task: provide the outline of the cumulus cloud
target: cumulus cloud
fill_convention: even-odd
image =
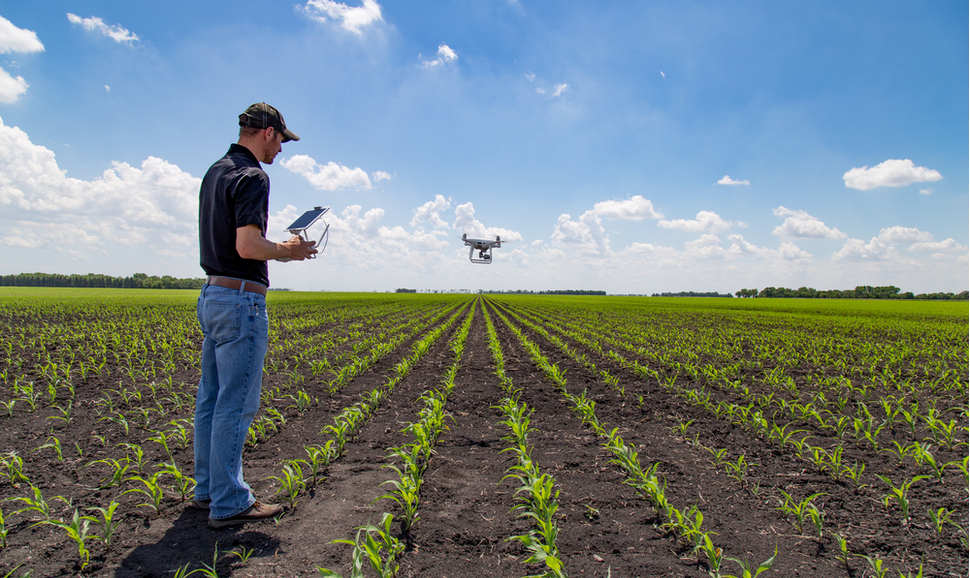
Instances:
[[[562,214],[558,219],[552,237],[555,243],[572,247],[572,250],[592,255],[607,256],[611,254],[610,239],[602,224],[602,219],[638,221],[650,218],[662,218],[661,214],[654,209],[651,201],[638,194],[624,200],[612,200],[595,203],[593,208],[585,212],[575,220],[568,214]]]
[[[27,53],[40,52],[44,51],[44,47],[34,31],[19,28],[5,18],[0,15],[0,54],[13,53]]]
[[[71,13],[67,13],[67,17],[70,22],[81,27],[87,31],[99,33],[113,40],[118,43],[127,43],[130,45],[140,40],[139,36],[118,25],[109,25],[105,24],[102,18],[96,17],[83,18]]]
[[[717,185],[729,185],[733,186],[742,185],[750,185],[750,181],[746,180],[737,180],[733,179],[728,175],[723,175],[725,176],[715,183]]]
[[[310,0],[300,9],[311,19],[321,22],[326,22],[331,20],[340,22],[342,28],[356,35],[361,35],[364,28],[382,20],[381,7],[375,0],[364,0],[362,6],[354,7],[330,0]]]
[[[446,229],[450,226],[440,217],[440,213],[451,208],[451,203],[442,195],[438,194],[433,201],[429,201],[412,211],[413,217],[409,225],[417,227],[429,222],[434,229]]]
[[[910,228],[898,226],[887,228],[883,228],[877,237],[880,241],[890,244],[897,244],[909,242],[922,242],[933,241],[933,235],[927,232],[914,228]]]
[[[168,254],[187,254],[197,243],[197,202],[200,180],[162,159],[149,157],[136,167],[123,162],[116,162],[98,178],[88,181],[68,177],[58,166],[53,151],[31,142],[27,134],[18,128],[5,126],[0,118],[0,224],[0,244],[30,248],[66,246],[76,249],[99,247],[110,251],[110,244],[144,245]]]
[[[371,176],[374,182],[379,182],[383,180],[391,180],[391,175],[384,171],[375,171]]]
[[[448,46],[444,44],[441,44],[438,49],[436,59],[423,61],[421,66],[428,68],[440,66],[457,61],[458,57],[456,52]]]
[[[366,172],[360,168],[351,169],[345,166],[330,162],[325,165],[320,165],[312,158],[307,155],[296,155],[281,161],[280,165],[290,171],[303,177],[318,190],[332,191],[347,188],[369,189],[373,186]]]
[[[736,256],[752,256],[763,259],[778,259],[797,263],[810,261],[813,257],[812,254],[801,249],[791,242],[787,241],[782,242],[777,250],[765,247],[759,247],[745,240],[743,236],[739,234],[729,235],[729,239],[732,243],[731,247],[727,250],[729,254]]]
[[[9,104],[17,101],[26,91],[29,85],[21,76],[14,77],[0,67],[0,102]]]
[[[649,218],[662,218],[661,214],[654,210],[652,203],[650,200],[644,198],[640,195],[635,195],[625,200],[619,201],[614,200],[599,202],[594,205],[592,212],[602,218],[616,220],[632,220],[637,221]]]
[[[725,221],[716,213],[709,211],[699,211],[694,220],[686,220],[682,219],[674,220],[662,220],[658,222],[658,226],[669,229],[676,229],[688,232],[696,232],[717,233],[722,232],[736,225],[742,227],[747,226],[743,223],[739,222]]]
[[[913,243],[907,250],[914,252],[966,252],[968,247],[961,245],[952,238],[949,238],[939,242],[930,241]]]
[[[942,176],[938,171],[923,167],[916,167],[910,159],[889,159],[871,168],[864,166],[860,168],[853,168],[845,173],[843,177],[846,187],[861,190],[868,190],[880,187],[901,187],[917,182],[928,182],[942,180]]]
[[[873,237],[868,244],[859,239],[848,239],[841,249],[832,256],[833,260],[838,261],[846,260],[850,261],[887,260],[893,260],[897,258],[898,254],[894,246],[881,240],[877,237]]]
[[[774,229],[772,234],[784,237],[801,238],[832,239],[844,238],[848,236],[835,228],[828,227],[820,220],[802,210],[794,211],[780,206],[772,211],[776,217],[786,217],[785,221]]]
[[[457,206],[455,210],[456,219],[453,224],[453,228],[460,230],[470,237],[477,238],[489,238],[497,236],[501,237],[502,241],[522,241],[523,237],[519,232],[507,229],[496,227],[487,227],[474,217],[475,211],[472,201]]]
[[[18,28],[8,20],[0,16],[0,54],[11,53],[31,53],[44,51],[44,47],[34,31]],[[6,70],[0,68],[0,103],[8,104],[16,102],[26,91],[29,85],[22,76],[11,76]]]

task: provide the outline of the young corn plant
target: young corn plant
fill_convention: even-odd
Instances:
[[[276,480],[280,485],[277,495],[282,494],[289,505],[291,509],[295,508],[298,496],[301,492],[306,490],[307,485],[299,462],[303,460],[291,460],[282,466],[282,472],[281,476],[271,476],[267,479]]]
[[[331,542],[348,544],[354,547],[352,555],[352,567],[348,578],[364,578],[363,570],[365,561],[370,564],[371,569],[381,578],[394,578],[399,570],[399,565],[395,559],[404,551],[405,547],[390,531],[393,519],[392,515],[385,512],[379,525],[367,525],[359,527],[355,540],[335,540]],[[331,570],[318,567],[317,570],[323,578],[343,578],[341,575]]]
[[[909,514],[910,504],[908,497],[909,490],[913,484],[924,479],[929,479],[929,476],[923,475],[919,475],[915,476],[909,480],[904,480],[897,488],[887,476],[876,475],[890,487],[890,494],[883,496],[883,503],[888,510],[891,500],[899,507],[903,525],[908,524],[910,518]]]
[[[99,535],[91,535],[91,538],[95,539],[103,543],[106,548],[110,549],[113,537],[116,529],[121,520],[115,517],[115,510],[119,507],[119,503],[112,500],[107,508],[97,507],[88,508],[88,510],[99,512],[101,516],[100,520],[93,517],[85,517],[89,520],[99,525],[102,533]]]
[[[126,482],[137,482],[141,483],[143,487],[135,487],[122,492],[122,496],[129,493],[138,493],[142,494],[146,497],[147,501],[137,505],[137,507],[146,506],[154,510],[156,516],[160,515],[160,508],[161,502],[164,497],[164,493],[162,485],[158,482],[158,478],[163,473],[159,472],[148,478],[138,475],[127,478]]]
[[[784,501],[779,500],[779,506],[777,509],[788,515],[793,515],[795,519],[794,524],[800,533],[803,533],[806,520],[814,522],[818,518],[820,528],[822,516],[820,511],[814,503],[814,499],[827,494],[821,493],[813,494],[800,501],[794,498],[783,490],[778,491],[785,497]]]
[[[708,567],[708,573],[713,578],[721,578],[720,569],[724,559],[723,551],[720,547],[715,546],[711,538],[712,532],[707,532],[702,535],[700,542],[695,548],[695,551],[700,553],[703,557],[704,561]]]
[[[727,560],[737,563],[741,567],[742,573],[740,576],[726,575],[722,578],[755,578],[764,572],[768,571],[773,564],[777,556],[778,551],[776,546],[774,553],[772,556],[763,562],[755,569],[753,563],[746,560],[736,558],[728,557]]]
[[[48,524],[54,526],[63,530],[70,539],[74,541],[78,548],[78,553],[81,560],[81,567],[82,571],[90,563],[90,552],[87,548],[85,542],[94,537],[89,535],[90,518],[85,516],[80,516],[79,511],[75,510],[72,519],[70,523],[60,520],[51,519],[40,522],[42,524]]]

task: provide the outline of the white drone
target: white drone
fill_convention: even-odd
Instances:
[[[478,239],[468,238],[467,234],[463,234],[462,239],[466,245],[470,247],[469,252],[469,259],[472,263],[481,264],[491,264],[492,260],[492,249],[501,247],[501,241],[499,236],[495,236],[494,240],[490,239]],[[474,253],[477,249],[479,253],[476,259]]]

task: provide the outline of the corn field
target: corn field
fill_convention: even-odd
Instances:
[[[418,294],[270,293],[270,331],[260,409],[242,452],[245,476],[259,500],[284,504],[285,514],[271,521],[212,531],[204,513],[187,507],[193,496],[193,417],[201,341],[193,291],[55,290],[3,288],[0,299],[0,577],[93,576],[585,577],[603,576],[904,578],[968,575],[968,311],[966,303],[919,302]]]

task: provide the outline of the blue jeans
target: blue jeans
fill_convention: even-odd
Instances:
[[[256,501],[243,478],[242,453],[248,430],[259,408],[263,365],[268,342],[268,319],[264,297],[258,294],[209,285],[202,288],[198,302],[197,315],[204,336],[201,359],[202,373],[196,403],[194,439],[196,500],[211,500],[209,514],[212,519],[229,518],[249,508]]]

